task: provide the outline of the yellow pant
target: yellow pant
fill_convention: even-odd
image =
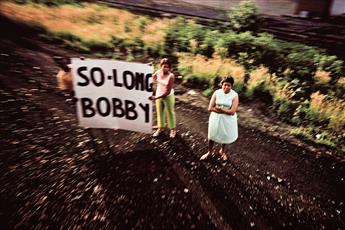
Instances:
[[[170,129],[174,129],[176,126],[175,107],[175,97],[172,93],[172,95],[166,96],[165,98],[161,98],[156,100],[157,123],[158,128],[164,128],[165,126],[165,122],[167,121],[169,130]]]

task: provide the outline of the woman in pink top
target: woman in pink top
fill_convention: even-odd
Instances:
[[[153,74],[153,80],[157,85],[155,96],[151,96],[150,99],[156,101],[157,123],[158,129],[154,132],[153,136],[155,137],[159,136],[160,133],[164,131],[166,121],[170,130],[170,137],[174,138],[176,134],[176,129],[175,104],[175,99],[173,86],[174,82],[174,74],[170,72],[170,64],[168,58],[163,58],[160,62],[160,69]]]

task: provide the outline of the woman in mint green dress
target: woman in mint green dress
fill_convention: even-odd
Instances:
[[[212,156],[213,152],[213,147],[215,142],[220,143],[221,147],[219,152],[222,160],[227,160],[227,156],[225,152],[225,148],[226,144],[230,144],[236,141],[238,137],[238,131],[237,116],[236,112],[238,107],[239,101],[238,95],[232,88],[235,80],[231,77],[224,77],[221,82],[222,88],[215,91],[213,94],[209,104],[209,110],[211,113],[209,118],[208,135],[208,152],[201,157],[200,160],[204,160]]]

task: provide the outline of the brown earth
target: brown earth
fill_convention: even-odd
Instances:
[[[78,127],[72,97],[57,90],[55,75],[58,69],[52,57],[56,55],[74,57],[79,55],[56,44],[44,42],[36,37],[34,32],[7,22],[4,18],[0,18],[2,29],[0,47],[0,141],[1,145],[0,158],[0,229],[223,229],[344,229],[345,162],[343,158],[332,156],[332,150],[309,145],[287,135],[286,126],[268,115],[269,113],[259,109],[261,105],[253,103],[241,104],[239,112],[239,140],[227,148],[230,160],[224,163],[215,158],[204,163],[197,160],[206,150],[208,112],[206,110],[208,100],[179,85],[176,105],[178,134],[174,140],[165,136],[155,139],[148,135],[121,130],[99,129],[85,129]]]

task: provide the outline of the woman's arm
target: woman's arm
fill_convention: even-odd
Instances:
[[[158,69],[152,76],[153,82],[156,82],[157,80],[157,75],[159,71]]]
[[[157,81],[157,75],[159,71],[158,69],[156,72],[152,74],[152,79],[155,84]],[[149,97],[149,100],[155,100],[155,96],[153,95]],[[151,63],[148,65],[153,65]],[[152,94],[154,93],[153,91]]]
[[[233,99],[232,101],[232,105],[230,109],[226,109],[220,108],[220,112],[228,115],[234,115],[236,112],[238,108],[239,103],[239,99],[237,94]]]
[[[216,94],[214,93],[211,98],[208,109],[210,112],[217,112],[218,114],[219,110],[219,109],[216,105]]]

